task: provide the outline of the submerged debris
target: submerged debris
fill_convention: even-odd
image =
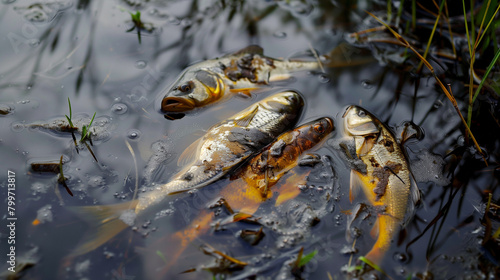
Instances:
[[[0,104],[0,116],[3,116],[13,113],[14,109],[10,106],[5,104]]]
[[[446,177],[443,173],[443,169],[445,162],[441,156],[433,154],[426,150],[422,150],[417,156],[419,159],[418,161],[411,163],[412,172],[417,182],[431,182],[435,183],[440,186],[445,186],[450,183],[450,179]]]
[[[26,127],[50,133],[56,136],[68,136],[72,133],[84,134],[83,127],[85,127],[91,122],[92,118],[87,115],[83,114],[72,117],[72,121],[73,127],[71,126],[66,118],[56,118],[45,121],[40,121],[25,125]],[[92,127],[86,129],[91,136],[92,141],[97,142],[110,140],[111,132],[115,128],[110,117],[102,116],[94,119]]]
[[[42,224],[48,222],[52,222],[53,220],[52,206],[49,204],[41,208],[37,211],[37,216],[35,220],[34,220],[32,224],[35,225]]]

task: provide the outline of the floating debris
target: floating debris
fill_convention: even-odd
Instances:
[[[14,109],[14,108],[8,105],[4,104],[0,104],[0,116],[3,116],[8,115],[12,113],[13,113]]]
[[[445,162],[441,156],[433,154],[426,150],[423,150],[416,155],[420,160],[411,163],[412,172],[417,182],[432,182],[440,186],[445,186],[450,183],[450,179],[443,174],[443,170]]]
[[[72,117],[72,121],[73,127],[71,126],[66,118],[56,118],[46,121],[40,121],[25,125],[25,127],[32,129],[38,129],[42,131],[50,133],[56,136],[67,136],[71,133],[76,133],[80,134],[84,133],[83,128],[84,126],[88,126],[92,118],[85,114],[83,114]],[[91,136],[92,141],[96,142],[109,140],[111,137],[111,132],[115,127],[109,117],[105,116],[95,117],[92,127],[86,129]]]
[[[52,222],[53,220],[52,206],[49,204],[41,208],[37,211],[37,216],[35,220],[31,223],[34,225],[42,224],[48,222]]]

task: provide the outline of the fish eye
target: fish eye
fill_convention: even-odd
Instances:
[[[191,81],[188,82],[177,87],[177,89],[184,93],[187,93],[191,91],[194,87],[194,83]]]
[[[358,116],[361,117],[365,117],[366,115],[365,111],[361,110],[358,111]]]
[[[314,125],[314,127],[313,127],[316,132],[321,134],[325,132],[325,128],[324,128],[323,124],[319,123],[319,124]]]

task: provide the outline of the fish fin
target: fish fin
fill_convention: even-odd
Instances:
[[[307,180],[307,176],[310,174],[310,170],[302,174],[292,173],[292,175],[287,178],[284,184],[280,185],[276,190],[279,194],[274,205],[278,206],[287,201],[293,199],[298,196],[301,192],[298,186],[306,184]],[[271,193],[272,196],[272,192]]]
[[[234,120],[235,124],[241,127],[247,127],[255,116],[258,111],[259,107],[260,106],[255,106],[255,108],[250,112],[246,115],[240,118]]]
[[[252,96],[251,90],[252,91],[259,89],[257,88],[240,88],[236,89],[230,89],[229,91],[232,93],[236,93],[242,97],[251,98]]]
[[[354,170],[351,170],[350,179],[350,186],[349,199],[351,203],[352,203],[355,198],[358,194],[363,185],[363,182],[361,178],[362,174]]]
[[[257,45],[250,45],[232,54],[232,55],[249,54],[254,54],[263,55],[264,51],[263,48]]]
[[[201,142],[202,138],[200,138],[191,144],[183,151],[179,157],[177,162],[177,166],[183,167],[186,166],[192,162],[194,162],[196,158],[198,150],[199,150],[198,147]]]
[[[373,147],[375,143],[375,139],[364,137],[356,137],[355,141],[356,143],[356,152],[358,156],[359,157],[368,153]]]
[[[365,258],[372,262],[372,263],[376,265],[380,265],[382,261],[385,254],[385,250],[384,252],[380,247],[374,246],[365,256]]]
[[[370,53],[365,51],[350,44],[345,42],[338,45],[324,56],[326,58],[326,62],[323,66],[326,68],[333,68],[346,67],[367,64],[376,61]]]
[[[407,224],[411,219],[414,215],[416,206],[420,201],[420,192],[415,180],[414,179],[412,174],[410,177],[410,191],[407,205],[407,210],[404,218],[403,219],[402,225],[403,227],[407,225]]]
[[[350,213],[347,217],[346,235],[345,237],[347,242],[352,243],[354,239],[353,238],[354,235],[352,233],[351,226],[354,221],[358,217],[360,213],[363,209],[363,204],[359,203],[354,206],[354,207],[351,211],[351,215]]]
[[[80,243],[82,243],[70,253],[70,256],[77,256],[85,254],[96,249],[108,241],[128,227],[129,226],[119,219],[120,215],[125,211],[130,209],[134,209],[138,202],[138,200],[113,205],[101,206],[68,207],[70,210],[75,213],[89,224],[91,228]]]
[[[370,232],[370,236],[374,239],[378,236],[379,232],[379,219],[377,218]]]

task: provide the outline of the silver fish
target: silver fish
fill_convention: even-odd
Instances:
[[[261,87],[272,82],[290,78],[292,72],[316,69],[320,68],[319,62],[312,61],[280,60],[264,56],[262,47],[252,45],[241,50],[235,53],[218,58],[204,61],[193,65],[184,70],[172,85],[167,88],[161,103],[161,111],[166,114],[167,118],[174,119],[183,117],[184,113],[213,103],[219,101],[233,93],[241,93],[249,95],[251,90]]]
[[[181,171],[168,183],[141,197],[136,208],[137,213],[162,200],[169,194],[188,190],[205,186],[217,180],[244,161],[251,155],[258,151],[272,141],[287,129],[295,125],[301,113],[303,105],[303,98],[296,91],[285,91],[273,95],[251,106],[242,112],[212,127],[200,141],[194,150],[198,151],[194,161]]]

